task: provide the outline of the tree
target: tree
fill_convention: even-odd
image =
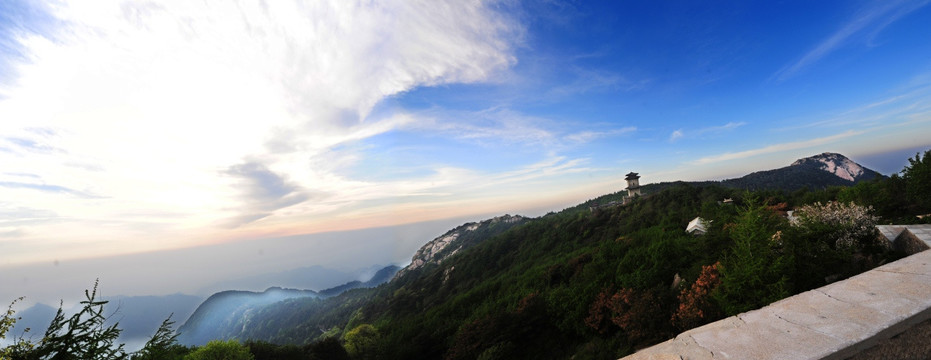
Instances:
[[[921,153],[916,153],[915,158],[908,158],[909,164],[903,169],[902,173],[906,183],[906,197],[918,207],[918,210],[923,212],[931,210],[931,150],[927,150],[922,158]]]
[[[153,360],[182,359],[190,350],[186,347],[176,343],[177,334],[172,331],[171,326],[175,323],[171,320],[171,314],[163,322],[152,337],[140,350],[132,355],[131,360]]]
[[[13,306],[17,302],[22,300],[24,298],[20,297],[12,302],[8,307],[8,309],[0,318],[0,339],[5,338],[6,333],[14,326],[16,322],[19,318],[15,316],[15,311],[13,310]]]
[[[711,300],[711,293],[721,282],[720,275],[717,269],[719,265],[719,262],[709,266],[703,266],[702,271],[695,283],[688,288],[683,288],[678,298],[679,306],[671,320],[674,326],[681,330],[687,330],[702,325],[720,318],[720,311],[717,307]]]
[[[667,321],[670,313],[663,307],[667,302],[665,298],[666,288],[661,285],[654,288],[643,290],[628,288],[622,288],[613,294],[610,288],[601,291],[589,308],[589,315],[585,320],[586,325],[602,334],[606,333],[614,329],[612,325],[622,330],[631,344],[640,345],[653,344],[673,334]]]
[[[115,341],[119,336],[121,331],[117,324],[107,327],[103,325],[107,318],[103,315],[104,307],[107,301],[97,301],[97,281],[91,292],[85,291],[86,300],[79,302],[84,305],[82,309],[66,319],[60,306],[58,310],[40,343],[36,348],[34,353],[36,357],[43,359],[61,360],[66,359],[96,360],[101,359],[126,359],[129,355],[123,350],[124,344],[115,345]]]
[[[361,324],[345,334],[345,346],[348,353],[353,359],[363,359],[374,358],[379,337],[379,332],[375,327],[369,324]]]
[[[785,297],[791,293],[787,274],[791,264],[791,257],[781,251],[782,242],[780,229],[785,227],[786,220],[770,209],[748,196],[747,205],[742,208],[736,223],[728,226],[733,243],[718,269],[722,277],[721,283],[713,293],[713,297],[728,316],[758,308]]]
[[[0,349],[0,360],[23,359],[62,360],[78,359],[105,360],[130,358],[124,350],[124,344],[115,343],[121,332],[117,324],[108,327],[103,325],[107,319],[103,314],[103,308],[107,301],[97,300],[97,284],[96,280],[92,291],[85,291],[86,300],[80,302],[83,306],[81,310],[67,318],[61,305],[41,340],[37,343],[18,338],[13,344]],[[188,352],[187,348],[176,344],[170,328],[171,322],[169,317],[162,324],[156,333],[140,352],[134,353],[132,359],[180,359],[182,355]],[[18,319],[14,317],[13,304],[23,299],[19,298],[13,302],[5,313],[0,316],[0,338],[2,340]]]
[[[185,360],[253,360],[254,358],[247,347],[232,339],[227,341],[215,340],[209,341],[205,346],[201,347],[184,357]]]
[[[0,360],[9,360],[22,357],[22,355],[31,352],[35,344],[25,340],[21,338],[16,338],[12,345],[0,349]],[[24,298],[22,296],[11,303],[5,313],[0,316],[0,339],[4,339],[6,335],[20,318],[15,316],[15,311],[12,309],[16,302],[20,301]]]

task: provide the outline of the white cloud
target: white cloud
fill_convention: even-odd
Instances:
[[[5,234],[29,234],[31,240],[53,239],[53,232],[73,234],[73,238],[118,242],[131,237],[140,242],[182,242],[216,236],[203,228],[233,220],[275,215],[319,194],[344,192],[358,183],[313,164],[330,160],[336,146],[386,132],[417,120],[400,113],[377,118],[368,116],[381,99],[421,86],[485,81],[516,63],[511,50],[523,31],[514,20],[496,11],[497,3],[481,1],[401,1],[353,2],[336,0],[305,2],[278,1],[136,2],[66,2],[48,6],[59,26],[47,34],[17,34],[28,61],[16,64],[17,82],[0,87],[0,159],[6,172],[30,173],[35,177],[16,180],[26,186],[0,186],[0,196],[17,205],[51,211],[68,220],[44,229],[0,227]],[[167,229],[157,233],[126,230],[141,222],[125,213],[178,214],[146,219]],[[88,230],[84,225],[104,221],[110,226]],[[115,252],[147,247],[125,244]],[[41,190],[60,189],[73,191],[72,195]],[[94,194],[93,199],[77,197],[73,193]]]
[[[684,134],[681,128],[672,132],[669,139],[670,142],[674,142],[684,137]]]

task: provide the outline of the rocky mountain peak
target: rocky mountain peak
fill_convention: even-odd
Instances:
[[[853,182],[857,181],[866,174],[871,171],[865,168],[843,155],[835,153],[827,152],[795,161],[791,166],[815,166],[842,179]]]

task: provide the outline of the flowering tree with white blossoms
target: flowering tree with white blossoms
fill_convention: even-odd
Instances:
[[[879,218],[872,215],[872,207],[864,207],[853,203],[831,202],[824,204],[818,202],[814,204],[804,206],[796,210],[796,217],[792,225],[823,234],[830,245],[837,250],[846,250],[857,252],[878,246],[885,246],[879,240],[879,236],[876,224]]]
[[[872,214],[872,208],[844,202],[812,203],[796,209],[794,219],[782,238],[787,239],[795,268],[794,285],[797,291],[809,290],[865,271],[893,259],[889,245],[881,240],[875,225],[879,218]]]

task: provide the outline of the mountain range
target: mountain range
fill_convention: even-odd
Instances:
[[[408,348],[398,348],[395,357],[470,358],[469,341],[486,341],[503,346],[502,354],[513,352],[515,346],[535,346],[534,338],[549,337],[563,339],[528,351],[542,356],[564,344],[579,345],[577,337],[587,333],[586,327],[559,321],[585,319],[599,286],[579,279],[604,277],[588,273],[597,270],[617,277],[609,282],[647,286],[650,280],[672,278],[672,274],[659,273],[628,257],[643,256],[628,235],[660,227],[667,229],[683,225],[706,208],[701,204],[738,195],[738,189],[795,191],[801,189],[817,190],[885,178],[882,174],[862,166],[838,153],[823,153],[798,160],[783,168],[755,172],[739,178],[715,181],[661,183],[643,185],[644,198],[628,206],[619,206],[627,191],[622,190],[539,218],[505,215],[478,222],[465,223],[427,242],[415,253],[406,267],[384,266],[369,281],[352,281],[320,291],[273,287],[261,292],[230,290],[213,294],[188,313],[175,313],[174,320],[186,320],[177,330],[182,345],[202,345],[213,339],[252,339],[284,344],[303,344],[322,338],[344,334],[360,324],[391,321],[390,333],[383,334],[391,342],[411,342]],[[302,274],[324,274],[327,270],[312,266],[270,276],[236,280],[249,282],[276,281],[302,283]],[[681,259],[681,254],[664,252],[664,261],[679,267],[702,260]],[[514,333],[501,339],[469,338],[490,331]],[[34,313],[51,318],[55,309],[37,306],[21,314]],[[142,333],[150,336],[152,329],[130,329],[121,323],[126,335]],[[125,304],[153,300],[140,298],[120,300],[127,310],[136,308]],[[140,316],[125,310],[121,316],[159,317],[152,328],[168,314]],[[517,324],[537,327],[533,331],[511,328]],[[607,204],[603,211],[590,211],[592,204]],[[402,349],[418,349],[419,353],[402,353]],[[610,267],[592,270],[604,261]],[[567,355],[584,350],[561,350]],[[593,347],[611,347],[607,345],[586,344]],[[618,246],[626,251],[607,250]],[[544,313],[553,319],[538,318]],[[332,273],[334,279],[346,275]]]
[[[739,178],[725,180],[721,182],[722,186],[754,190],[765,189],[796,190],[802,188],[821,189],[833,186],[849,186],[861,182],[884,177],[881,173],[862,166],[841,154],[827,152],[798,160],[788,166],[777,169],[755,172]]]
[[[834,186],[851,186],[864,181],[885,178],[881,173],[865,167],[838,153],[826,152],[809,157],[799,159],[787,166],[775,169],[754,172],[738,178],[734,178],[717,181],[683,181],[656,183],[644,185],[644,190],[648,192],[657,192],[677,184],[687,183],[700,186],[711,185],[717,185],[729,188],[747,190],[772,190],[793,191],[805,189],[810,190],[819,190]]]
[[[231,310],[220,305],[224,298],[242,295],[238,293],[218,293],[200,305],[211,313],[225,314],[222,319],[199,318],[197,311],[179,330],[183,344],[200,344],[209,339],[253,339],[281,343],[303,343],[346,332],[364,320],[373,321],[386,316],[405,327],[403,320],[415,315],[405,309],[431,309],[431,316],[461,318],[457,313],[472,313],[456,304],[463,296],[481,302],[472,296],[490,296],[485,286],[501,287],[505,285],[492,279],[509,274],[505,278],[519,278],[535,264],[550,263],[544,277],[557,284],[576,277],[583,263],[592,260],[583,255],[573,259],[579,246],[586,247],[593,237],[606,241],[625,231],[601,222],[584,225],[588,207],[584,204],[535,219],[506,215],[483,221],[463,224],[429,241],[414,254],[410,263],[385,284],[347,291],[338,291],[339,295],[327,298],[319,295],[291,296],[279,301],[244,303]],[[607,212],[610,218],[624,216],[626,232],[649,226],[658,219],[679,219],[684,224],[698,212],[700,198],[722,199],[736,194],[722,189],[778,189],[792,191],[805,188],[815,190],[835,186],[845,186],[884,177],[877,172],[862,166],[840,154],[823,153],[811,157],[800,159],[783,168],[755,172],[739,178],[717,181],[651,184],[644,186],[644,192],[650,200],[637,206],[617,207]],[[429,338],[449,345],[452,328],[440,327]],[[616,205],[627,192],[621,191],[588,202]],[[686,202],[694,210],[683,212],[682,200]],[[194,326],[208,331],[192,334]],[[405,336],[424,333],[410,329]],[[523,249],[513,254],[508,248]],[[599,212],[598,219],[604,219],[605,213]],[[584,309],[567,310],[569,312],[588,311]],[[437,311],[451,313],[437,316]],[[427,357],[440,357],[441,352]],[[428,348],[439,346],[423,344]]]

